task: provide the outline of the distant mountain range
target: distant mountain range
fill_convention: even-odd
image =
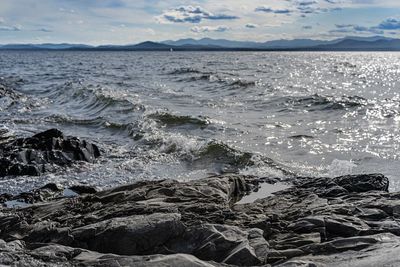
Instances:
[[[0,45],[0,50],[65,50],[100,51],[400,51],[400,39],[389,38],[381,36],[363,37],[352,36],[328,41],[322,40],[303,39],[285,40],[277,40],[264,42],[234,41],[222,39],[215,39],[205,38],[197,40],[193,39],[184,39],[173,41],[153,42],[149,41],[137,44],[127,45],[109,45],[93,46],[81,44],[67,44],[69,43],[57,44],[46,43],[44,44],[14,44]]]

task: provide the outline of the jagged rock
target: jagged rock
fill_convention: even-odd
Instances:
[[[54,244],[46,245],[42,245],[38,244],[30,248],[25,246],[24,242],[16,241],[7,243],[0,239],[0,266],[40,267],[45,266],[52,267],[61,266],[65,267],[80,266],[116,267],[123,266],[152,267],[177,266],[198,267],[218,267],[227,266],[212,262],[204,262],[191,255],[182,254],[166,255],[136,256],[124,256],[112,254],[103,254],[87,250]]]
[[[251,229],[247,232],[242,230],[237,227],[222,225],[218,225],[204,224],[206,225],[195,226],[188,228],[184,235],[166,245],[168,252],[191,254],[203,260],[209,261],[213,261],[243,266],[258,265],[264,263],[268,254],[268,244],[264,239],[262,230]]]
[[[6,143],[0,144],[0,176],[17,176],[24,175],[37,176],[51,168],[51,164],[62,166],[68,165],[76,161],[94,162],[94,160],[100,156],[100,152],[98,148],[95,144],[91,144],[74,137],[65,137],[62,132],[56,129],[51,129],[44,132],[40,133],[28,138],[20,138]]]
[[[357,267],[393,266],[399,266],[400,262],[399,256],[400,250],[400,241],[399,237],[389,234],[381,234],[367,237],[356,237],[336,240],[311,248],[304,248],[305,250],[309,249],[313,253],[311,254],[293,258],[285,263],[275,265],[280,267],[301,266],[325,266],[348,267],[348,266]]]
[[[164,214],[156,213],[149,215],[137,215],[120,218],[115,218],[88,225],[74,229],[70,233],[74,239],[73,243],[75,246],[85,248],[99,252],[106,253],[113,253],[123,255],[141,255],[152,254],[156,248],[163,245],[168,241],[183,234],[185,228],[180,219],[180,214]]]
[[[351,175],[334,178],[333,181],[338,185],[344,188],[349,192],[353,193],[354,192],[359,192],[357,193],[372,191],[376,190],[379,191],[384,191],[388,192],[389,182],[388,178],[380,174],[370,174],[368,175]]]
[[[165,181],[148,181],[69,198],[51,198],[46,202],[19,209],[0,208],[0,238],[7,241],[24,241],[27,245],[25,249],[16,253],[20,259],[26,259],[22,266],[33,258],[41,263],[50,263],[90,266],[163,266],[169,264],[173,266],[215,266],[234,265],[250,266],[268,264],[287,266],[346,266],[345,258],[353,266],[395,266],[400,240],[400,226],[397,221],[400,215],[400,193],[387,193],[387,179],[380,175],[347,176],[335,178],[295,178],[293,187],[276,193],[272,196],[247,204],[235,204],[236,200],[249,191],[257,181],[256,177],[235,175],[223,175],[189,182]],[[49,185],[40,190],[57,191],[57,185]],[[14,255],[6,252],[5,261]]]
[[[100,255],[88,252],[90,253],[83,253],[75,258],[79,263],[79,265],[84,266],[107,267],[132,266],[139,267],[159,267],[172,266],[199,267],[226,267],[229,265],[214,263],[216,262],[206,262],[202,261],[195,257],[191,255],[184,254],[162,255],[140,256],[123,257],[116,255]]]

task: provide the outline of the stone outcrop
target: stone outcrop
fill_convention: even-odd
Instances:
[[[187,182],[179,182],[171,180],[141,182],[98,192],[86,187],[81,194],[71,198],[52,198],[20,209],[0,209],[0,251],[0,264],[9,264],[12,260],[23,266],[60,266],[269,266],[347,266],[347,261],[353,266],[397,266],[400,243],[400,226],[398,222],[400,215],[400,193],[388,193],[388,179],[381,175],[374,174],[331,178],[296,178],[292,180],[293,186],[272,196],[247,204],[235,204],[240,197],[252,191],[259,181],[255,176],[225,175]]]

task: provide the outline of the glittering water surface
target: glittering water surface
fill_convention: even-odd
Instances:
[[[275,177],[296,175],[331,176],[353,173],[383,173],[391,179],[391,190],[400,190],[400,53],[215,53],[69,52],[0,52],[0,83],[8,86],[20,94],[17,100],[7,97],[0,98],[0,134],[24,136],[52,127],[59,128],[68,134],[92,140],[102,147],[104,155],[97,164],[78,164],[65,172],[37,177],[3,178],[0,182],[0,192],[19,192],[50,182],[69,184],[82,182],[104,187],[140,180],[170,178],[186,180],[195,179],[217,173],[237,171],[246,174]]]

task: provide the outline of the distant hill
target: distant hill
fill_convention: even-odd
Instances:
[[[306,48],[318,46],[323,45],[330,45],[335,44],[347,39],[369,42],[380,40],[393,40],[393,38],[389,38],[380,36],[364,37],[359,37],[356,36],[352,37],[348,37],[327,41],[323,40],[303,39],[297,39],[289,40],[285,39],[269,41],[265,42],[250,42],[234,41],[223,39],[215,39],[205,38],[197,40],[195,39],[183,39],[175,41],[170,40],[161,42],[161,43],[166,44],[177,46],[189,45],[214,46],[229,48],[240,48],[263,49],[291,49]]]
[[[365,41],[349,39],[346,39],[334,44],[316,46],[308,49],[312,50],[335,51],[400,51],[400,39],[384,39],[372,41]]]
[[[108,51],[172,51],[205,51],[226,50],[227,48],[217,46],[209,45],[183,44],[185,45],[172,45],[148,41],[144,42],[134,45],[120,45],[122,46],[114,45],[107,45],[90,48],[87,50]]]
[[[283,40],[285,39],[264,42],[236,41],[221,39],[217,39],[205,38],[197,40],[193,39],[183,39],[175,41],[154,42],[148,41],[137,44],[123,45],[109,45],[93,46],[81,44],[67,44],[69,43],[55,44],[48,43],[42,44],[10,44],[0,45],[0,50],[67,50],[90,51],[185,51],[400,51],[400,39],[391,38],[380,36],[362,37],[352,36],[328,41],[324,40],[303,39]]]
[[[164,44],[155,42],[147,41],[148,42],[143,42],[138,44],[132,45],[106,45],[95,47],[96,50],[124,50],[153,51],[161,50],[162,51],[167,51],[171,49],[171,46],[169,45]]]
[[[69,44],[65,43],[59,44],[43,43],[45,44],[12,44],[2,45],[1,44],[0,49],[6,50],[4,49],[11,50],[61,50],[75,48],[92,48],[93,46],[86,45],[82,44]]]
[[[234,41],[222,39],[203,38],[198,40],[192,39],[183,39],[175,41],[170,41],[172,40],[160,42],[160,43],[176,46],[190,45],[195,46],[214,46],[218,47],[235,48],[256,48],[263,44],[262,43],[252,42]]]
[[[307,47],[319,45],[324,44],[329,44],[335,41],[326,41],[306,39],[283,40],[278,40],[263,42],[252,42],[234,41],[222,39],[216,39],[204,38],[199,40],[191,39],[183,39],[175,41],[165,41],[160,43],[162,43],[177,46],[190,45],[213,46],[229,48],[241,48],[262,49],[285,48],[292,48]]]

